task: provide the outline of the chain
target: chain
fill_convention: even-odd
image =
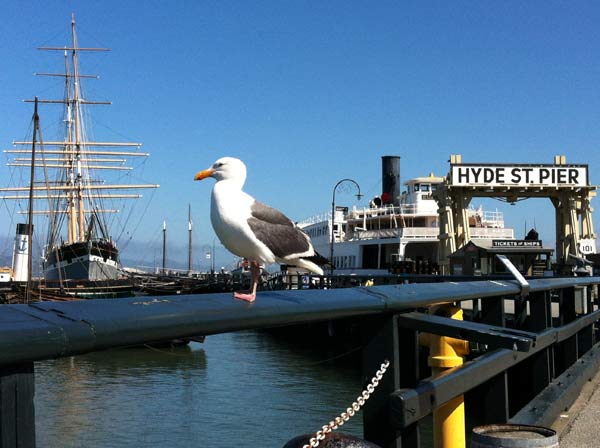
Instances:
[[[310,439],[309,444],[305,444],[302,448],[311,448],[318,447],[320,442],[332,431],[336,430],[358,412],[368,399],[378,385],[390,364],[388,360],[386,360],[382,363],[380,368],[360,396],[348,408],[333,420],[326,425],[322,426],[321,430],[317,431],[314,437]]]

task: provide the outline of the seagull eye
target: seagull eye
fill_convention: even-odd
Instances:
[[[216,167],[218,168],[224,165],[224,163],[220,162],[221,163],[216,163],[215,166]]]

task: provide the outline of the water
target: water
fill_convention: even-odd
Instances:
[[[301,347],[263,332],[239,332],[207,337],[203,344],[193,343],[186,347],[153,349],[144,347],[105,351],[81,356],[36,363],[36,434],[39,447],[187,447],[282,447],[287,440],[301,434],[314,432],[348,407],[361,391],[360,372],[348,356],[327,362],[347,349],[320,347]],[[362,415],[358,414],[343,426],[341,431],[356,435],[362,435]]]

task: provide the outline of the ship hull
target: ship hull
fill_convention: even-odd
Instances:
[[[44,264],[44,278],[49,281],[56,280],[77,280],[100,281],[117,279],[119,275],[118,250],[111,242],[99,240],[97,241],[80,242],[71,244],[64,244],[49,251]]]

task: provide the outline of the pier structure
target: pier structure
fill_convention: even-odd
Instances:
[[[35,447],[34,361],[76,355],[109,348],[210,335],[232,331],[324,322],[349,322],[359,328],[362,342],[362,374],[366,383],[385,360],[389,362],[389,368],[363,408],[364,438],[382,448],[432,446],[422,429],[429,415],[451,415],[451,428],[434,435],[435,446],[449,448],[446,438],[448,430],[462,435],[456,448],[468,440],[468,432],[460,415],[439,411],[464,400],[465,413],[478,425],[508,422],[549,426],[576,398],[583,385],[596,374],[600,365],[598,277],[543,278],[528,281],[518,276],[513,280],[491,280],[393,285],[321,290],[316,289],[262,292],[254,304],[232,300],[230,294],[147,297],[55,303],[44,302],[19,305],[2,305],[0,316],[0,447]],[[464,320],[452,319],[459,311],[464,314]],[[450,347],[463,347],[447,356]],[[429,338],[428,349],[422,344]]]
[[[465,246],[471,239],[468,210],[469,204],[474,197],[498,198],[512,204],[525,199],[536,198],[549,198],[555,208],[556,236],[556,257],[563,273],[570,273],[577,260],[587,254],[596,253],[595,244],[596,233],[593,226],[591,200],[596,194],[596,187],[589,184],[588,165],[567,164],[565,156],[555,156],[553,164],[490,164],[462,163],[462,155],[450,155],[450,171],[445,181],[434,194],[439,207],[439,258],[443,273],[449,274],[448,256]]]

